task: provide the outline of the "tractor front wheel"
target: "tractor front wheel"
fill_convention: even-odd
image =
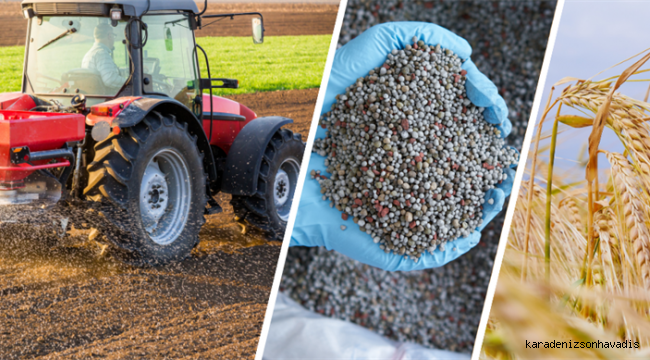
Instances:
[[[198,242],[198,233],[204,222],[204,209],[206,205],[206,177],[196,139],[188,132],[187,127],[179,123],[173,115],[163,115],[154,111],[139,124],[122,130],[119,135],[111,134],[107,139],[96,144],[94,161],[89,165],[89,183],[84,192],[88,198],[101,203],[101,213],[108,224],[102,233],[118,248],[116,254],[125,261],[136,265],[145,264],[158,265],[182,260],[187,257]]]
[[[300,136],[287,129],[281,129],[276,132],[265,150],[258,179],[257,192],[251,196],[233,196],[231,202],[236,216],[266,233],[271,240],[282,240],[285,232],[300,171],[300,166],[305,148]]]

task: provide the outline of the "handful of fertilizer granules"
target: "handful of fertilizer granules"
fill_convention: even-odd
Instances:
[[[393,49],[381,67],[371,70],[368,75],[346,89],[346,93],[338,95],[331,111],[321,116],[321,126],[327,129],[325,138],[315,140],[314,151],[324,157],[330,178],[313,170],[311,176],[319,181],[324,200],[330,199],[332,206],[341,211],[343,220],[350,218],[384,250],[417,260],[425,251],[444,250],[445,242],[470,235],[482,222],[482,206],[486,192],[507,178],[504,169],[517,161],[517,151],[506,147],[498,129],[483,118],[483,108],[475,107],[467,97],[465,84],[467,72],[461,68],[463,61],[449,49],[427,45],[415,39],[402,50]]]

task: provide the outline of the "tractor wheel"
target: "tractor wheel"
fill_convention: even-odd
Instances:
[[[257,192],[252,196],[233,196],[231,202],[236,216],[267,233],[270,240],[282,240],[286,227],[300,170],[300,166],[305,148],[300,136],[287,129],[280,129],[275,134],[267,146],[261,165],[258,181]]]
[[[173,115],[163,115],[154,111],[145,117],[143,121],[132,127],[123,129],[118,135],[112,134],[106,139],[96,144],[94,161],[88,166],[89,180],[84,193],[88,199],[101,203],[99,210],[106,224],[102,231],[111,243],[117,247],[116,255],[124,261],[136,265],[150,264],[159,265],[182,260],[187,257],[198,242],[198,233],[205,221],[204,214],[206,203],[206,177],[202,161],[203,157],[196,144],[196,138],[188,132],[187,127],[177,122]]]

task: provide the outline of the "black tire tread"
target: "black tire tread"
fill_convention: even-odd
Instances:
[[[282,240],[286,229],[283,227],[274,226],[269,219],[268,208],[266,201],[266,185],[269,178],[270,165],[272,164],[279,149],[288,142],[299,142],[304,145],[301,140],[300,134],[294,134],[291,130],[282,128],[275,133],[265,150],[260,167],[257,190],[255,194],[251,196],[239,196],[233,195],[231,201],[235,215],[240,219],[265,232],[270,240]]]
[[[188,140],[196,146],[201,162],[204,155],[198,148],[197,138],[189,133],[187,124],[182,124],[176,121],[176,117],[171,114],[164,116],[157,111],[153,111],[139,123],[132,127],[123,129],[118,135],[111,133],[108,138],[95,144],[95,156],[93,160],[87,167],[89,178],[88,184],[83,193],[89,199],[99,204],[99,211],[105,223],[103,231],[116,247],[118,257],[122,260],[133,265],[140,266],[148,262],[139,256],[136,249],[130,243],[130,238],[132,218],[126,211],[128,205],[130,190],[128,185],[130,180],[134,163],[138,156],[140,148],[146,141],[152,133],[156,132],[163,126],[169,127],[174,126],[187,136]],[[202,181],[206,182],[207,176],[204,169]],[[205,223],[205,218],[200,216],[201,226]],[[198,244],[198,235],[194,245]]]

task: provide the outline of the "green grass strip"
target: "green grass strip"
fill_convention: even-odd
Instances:
[[[0,92],[2,93],[7,92],[20,91],[21,87],[21,81],[24,53],[24,46],[11,46],[9,47],[0,47],[0,74],[3,74],[0,78]]]
[[[313,36],[282,36],[266,37],[263,44],[254,44],[251,37],[207,37],[197,38],[197,43],[206,50],[210,62],[212,78],[234,78],[240,81],[240,89],[215,89],[214,94],[225,95],[280,90],[316,88],[320,86],[329,46],[332,35],[315,35]],[[3,75],[0,81],[0,92],[20,91],[24,49],[23,45],[22,46],[0,47],[0,71]],[[203,77],[208,77],[202,54],[200,54],[199,59]]]
[[[205,37],[197,39],[197,43],[206,50],[210,63],[212,77],[234,78],[239,80],[240,88],[236,90],[217,90],[217,94],[232,94],[279,90],[316,88],[320,86],[329,46],[331,39],[331,35],[318,35],[314,36],[288,36],[266,37],[263,44],[253,44],[252,38],[244,37]],[[202,72],[202,76],[207,77],[203,57],[199,56]]]

